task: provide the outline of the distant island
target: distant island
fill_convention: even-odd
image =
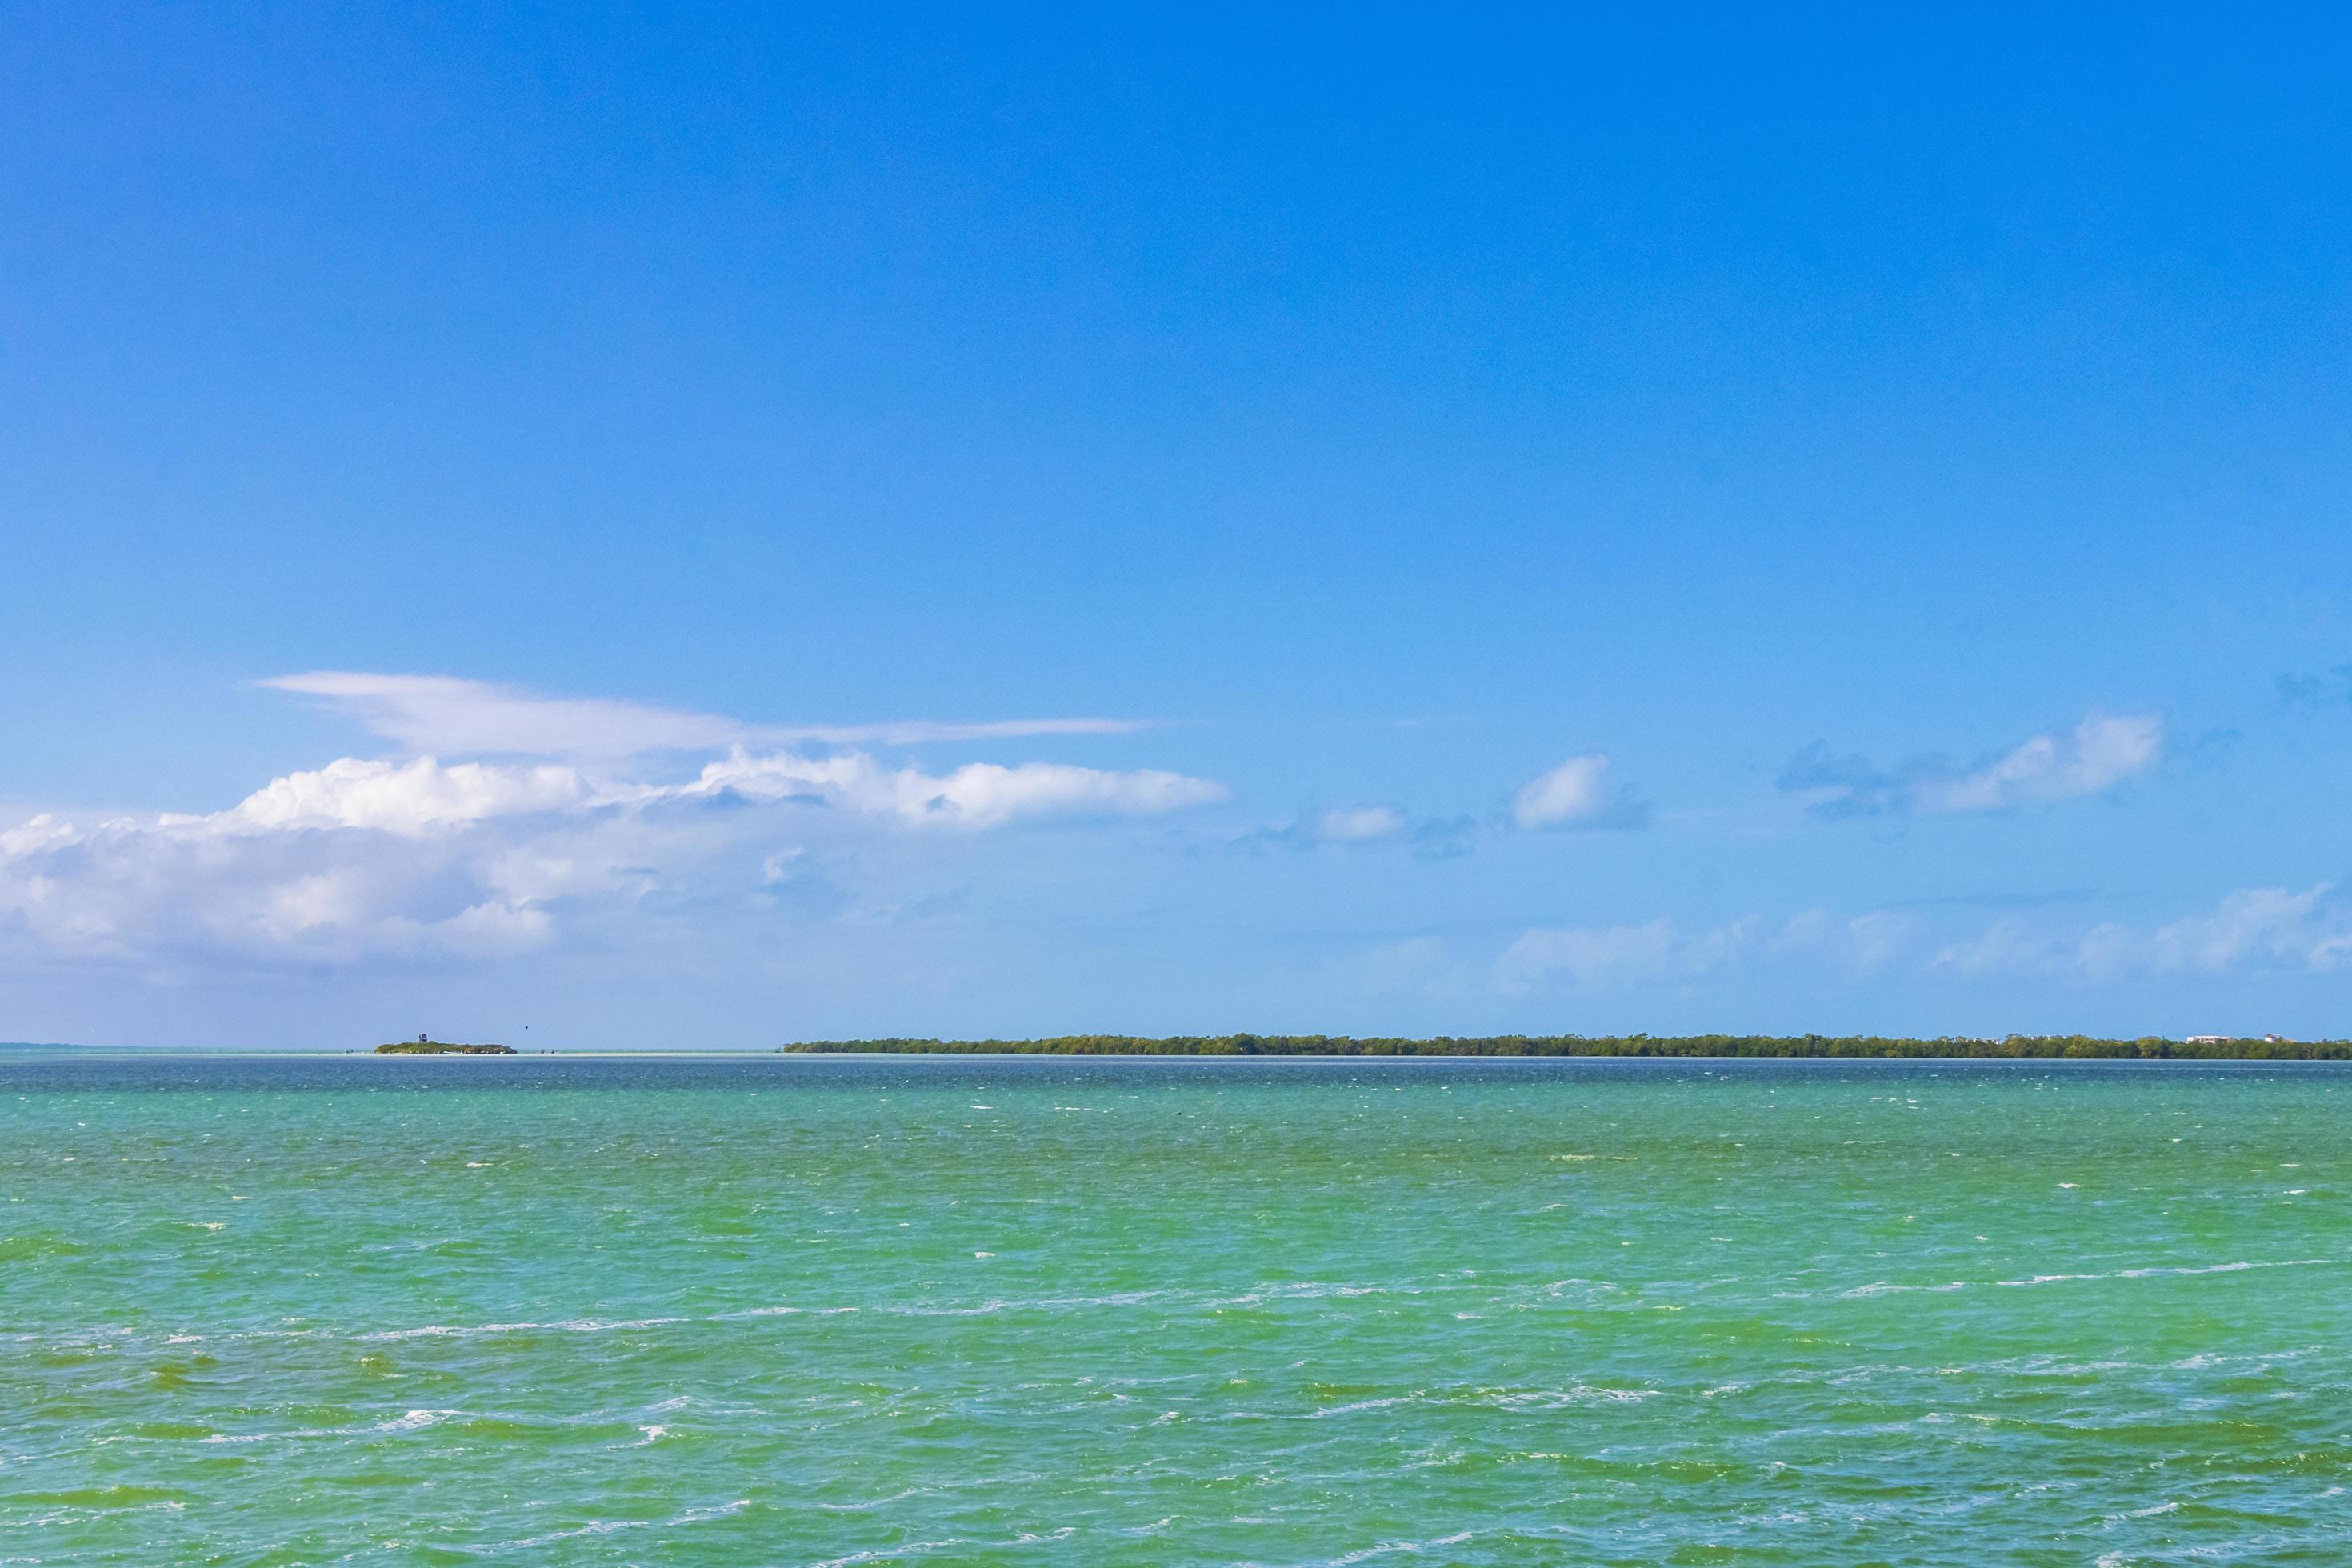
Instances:
[[[1796,1036],[1517,1036],[1420,1038],[1238,1035],[1150,1037],[1090,1034],[1027,1040],[948,1040],[906,1037],[795,1043],[780,1047],[784,1053],[1012,1053],[1084,1056],[1501,1057],[1658,1057],[1701,1058],[2221,1060],[2352,1060],[2352,1040],[2294,1041],[2278,1037],[2105,1038],[2079,1036],[2010,1036],[2000,1038]]]
[[[415,1040],[382,1044],[374,1048],[376,1054],[409,1054],[430,1055],[451,1054],[483,1055],[510,1055],[519,1054],[511,1047],[499,1044],[471,1044],[441,1042],[421,1037]]]

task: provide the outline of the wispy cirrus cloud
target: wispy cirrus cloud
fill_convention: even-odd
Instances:
[[[259,687],[310,698],[404,748],[436,754],[535,755],[617,760],[658,752],[715,751],[735,746],[807,744],[856,746],[1132,733],[1150,727],[1144,721],[1096,718],[1006,720],[967,722],[914,721],[854,725],[777,725],[608,700],[546,697],[510,686],[455,677],[344,671],[317,671],[264,679]]]
[[[2157,716],[2107,716],[2093,713],[2065,732],[2037,735],[2008,751],[1964,766],[1940,755],[1921,756],[1887,769],[1857,755],[1834,756],[1818,741],[1785,763],[1775,782],[1784,791],[1809,796],[1811,812],[1831,818],[1896,814],[1949,815],[2003,811],[2105,794],[2154,767],[2165,751],[2165,725]]]

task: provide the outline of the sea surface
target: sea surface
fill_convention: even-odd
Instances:
[[[2352,1068],[2326,1065],[1150,1059],[118,1058],[0,1053],[0,1564],[1183,1564],[2352,1563]]]

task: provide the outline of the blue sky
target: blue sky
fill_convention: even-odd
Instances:
[[[839,1035],[1221,1031],[2352,1032],[2352,30],[2315,10],[1591,15],[1104,8],[956,13],[583,6],[385,12],[85,6],[12,13],[0,34],[0,1038],[341,1046],[413,1031],[558,1044],[748,1045]]]

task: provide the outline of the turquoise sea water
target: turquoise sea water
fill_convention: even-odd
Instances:
[[[2333,1067],[971,1059],[100,1059],[0,1056],[0,1563],[2352,1563],[2352,1070]]]

